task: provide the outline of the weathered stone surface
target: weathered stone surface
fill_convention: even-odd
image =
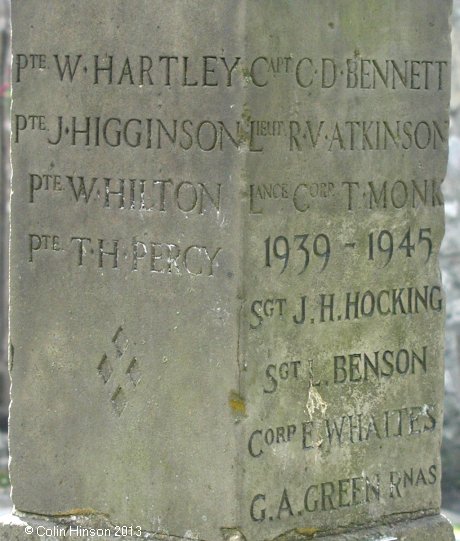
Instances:
[[[9,515],[4,517],[0,520],[0,541],[26,541],[39,540],[46,536],[47,541],[60,541],[66,538],[77,538],[81,541],[88,541],[98,538],[102,538],[106,541],[134,541],[140,538],[155,541],[173,541],[178,538],[144,532],[134,530],[132,535],[124,535],[120,529],[103,521],[79,517],[79,520],[57,519],[49,519],[38,517]],[[396,541],[429,541],[433,539],[448,540],[454,540],[451,524],[442,516],[437,515],[419,519],[383,525],[373,528],[357,530],[331,536],[323,536],[317,537],[312,530],[308,534],[305,528],[302,534],[294,531],[277,538],[277,541],[305,541],[309,539],[320,539],[324,541]],[[244,541],[243,537],[234,532],[230,532],[223,537],[227,541]],[[192,536],[186,538],[192,540],[197,538]]]
[[[49,516],[104,516],[114,524],[137,527],[158,536],[256,541],[332,533],[420,517],[439,512],[443,368],[443,299],[437,257],[443,233],[443,203],[440,188],[446,168],[450,75],[449,0],[410,3],[348,0],[200,2],[147,0],[82,2],[25,0],[13,4],[13,181],[11,251],[11,476],[16,509]],[[429,518],[429,539],[451,539],[451,531]]]

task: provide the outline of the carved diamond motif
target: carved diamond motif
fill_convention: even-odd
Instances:
[[[137,358],[126,355],[129,345],[129,340],[121,326],[117,330],[112,339],[113,351],[108,353],[104,353],[97,367],[98,372],[104,384],[108,389],[113,410],[116,415],[121,416],[128,402],[130,395],[141,380],[141,375],[140,364]]]

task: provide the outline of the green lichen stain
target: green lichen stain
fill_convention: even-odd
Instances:
[[[253,82],[252,76],[249,68],[245,66],[241,68],[241,72],[244,78],[246,83],[249,84]]]
[[[243,108],[242,115],[241,115],[243,120],[248,123],[252,120],[252,116],[248,105],[246,103]]]
[[[338,4],[338,27],[347,41],[350,47],[356,44],[356,40],[359,39],[359,43],[366,46],[371,45],[375,39],[375,36],[382,33],[382,21],[388,21],[392,20],[391,8],[383,2],[378,5],[374,4],[370,9],[362,10],[362,4],[351,5],[347,3],[343,5]]]
[[[241,113],[242,124],[240,125],[238,137],[238,142],[245,145],[249,146],[251,142],[250,129],[250,125],[252,117],[250,110],[247,104],[244,104],[243,109]]]

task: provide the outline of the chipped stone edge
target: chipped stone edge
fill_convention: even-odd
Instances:
[[[429,541],[433,540],[438,541],[455,541],[455,537],[452,525],[443,515],[435,514],[415,519],[408,519],[404,520],[371,525],[367,527],[363,525],[358,528],[351,530],[333,534],[325,532],[320,532],[316,533],[314,529],[304,533],[298,530],[293,530],[278,537],[272,541],[305,541],[317,539],[319,541]]]
[[[130,536],[115,535],[115,527],[102,517],[94,516],[73,516],[64,518],[33,515],[20,513],[6,515],[0,518],[0,541],[64,541],[71,539],[82,541],[93,541],[97,539],[104,541],[203,541],[192,535],[187,537],[170,536],[166,533],[143,532],[139,535]],[[434,539],[438,541],[455,541],[453,528],[450,522],[442,515],[433,515],[417,519],[404,521],[355,530],[334,535],[321,534],[317,535],[312,531],[308,533],[303,533],[293,530],[275,538],[280,541],[306,541],[314,539],[321,541],[427,541]],[[247,541],[241,532],[232,528],[222,528],[223,537],[225,541]],[[90,528],[101,531],[98,535],[89,533]],[[75,529],[72,535],[68,532],[71,526]],[[102,532],[110,530],[111,535]],[[88,534],[84,534],[84,529],[88,529]]]

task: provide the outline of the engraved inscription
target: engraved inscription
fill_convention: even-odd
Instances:
[[[441,286],[437,284],[419,286],[406,286],[379,290],[353,291],[347,291],[336,293],[319,293],[315,296],[305,295],[296,300],[284,297],[272,297],[253,300],[250,304],[249,328],[254,330],[269,322],[275,323],[284,321],[298,325],[352,321],[375,317],[407,316],[424,313],[442,314],[443,298]]]
[[[300,423],[288,423],[284,426],[274,427],[260,427],[253,431],[249,438],[247,447],[250,456],[254,458],[261,458],[267,455],[277,453],[277,446],[292,445],[305,452],[316,452],[320,450],[324,451],[336,446],[357,445],[369,442],[420,436],[434,431],[438,423],[438,414],[436,406],[431,403],[417,406],[404,407],[367,414],[355,411],[351,413],[335,417],[313,418],[309,421],[304,421]]]
[[[364,474],[328,481],[318,481],[308,484],[301,494],[292,495],[295,491],[280,487],[280,494],[259,493],[253,497],[248,511],[252,521],[261,523],[267,520],[286,520],[316,512],[326,512],[330,513],[345,508],[359,507],[386,500],[404,498],[410,491],[426,489],[439,482],[438,464],[432,464],[425,466],[416,465],[401,471],[396,470]]]
[[[280,76],[288,78],[290,83],[301,89],[316,87],[327,90],[337,86],[344,90],[372,90],[385,89],[389,91],[440,91],[445,88],[448,74],[448,61],[438,59],[364,58],[356,48],[354,57],[342,59],[289,54],[273,57],[266,54],[247,59],[238,56],[228,57],[210,54],[201,56],[160,55],[154,56],[148,53],[130,56],[123,56],[112,54],[56,54],[50,55],[20,52],[14,55],[14,77],[16,83],[22,83],[31,72],[42,72],[49,68],[59,82],[74,83],[83,81],[88,84],[139,87],[165,87],[194,88],[231,87],[242,80],[258,88],[263,88],[275,83]]]
[[[351,180],[320,182],[311,181],[291,184],[287,183],[272,184],[262,183],[249,185],[249,215],[259,215],[278,207],[282,203],[287,202],[296,213],[307,213],[316,209],[326,210],[330,206],[335,205],[352,213],[357,211],[392,212],[399,211],[403,212],[408,209],[417,209],[442,207],[444,202],[441,186],[442,180],[435,178],[414,178],[409,180],[403,179],[386,179],[382,181],[371,180],[366,182]]]
[[[80,174],[76,175],[71,175],[43,173],[28,173],[29,193],[29,203],[37,203],[43,200],[43,196],[49,195],[60,196],[60,203],[86,205],[94,203],[100,208],[106,210],[117,210],[136,211],[144,213],[167,213],[175,211],[179,211],[184,214],[194,214],[203,215],[212,212],[218,216],[221,210],[222,182],[214,184],[181,180],[165,179],[151,179],[135,178],[131,176],[121,177],[114,177],[110,176],[98,177]]]
[[[357,352],[331,355],[329,360],[320,362],[313,359],[303,360],[293,360],[268,364],[263,372],[264,376],[262,385],[264,394],[272,394],[284,388],[297,382],[304,385],[315,386],[350,383],[354,384],[372,382],[378,384],[387,380],[427,373],[429,364],[434,361],[429,354],[427,344],[416,349],[402,348],[396,350],[392,349],[379,349],[372,352]],[[317,370],[320,365],[326,380],[321,382],[317,376]]]
[[[29,263],[34,264],[38,263],[40,259],[51,254],[64,255],[70,253],[72,264],[78,267],[102,269],[110,269],[115,271],[136,272],[142,272],[153,275],[214,277],[219,265],[218,256],[222,251],[221,247],[214,248],[198,245],[189,245],[184,247],[172,242],[163,242],[156,240],[140,240],[135,237],[129,240],[125,239],[105,239],[82,236],[73,236],[65,240],[55,234],[32,233],[27,236],[27,250]]]
[[[125,118],[116,114],[107,117],[50,115],[22,112],[13,116],[13,143],[19,144],[30,131],[44,131],[43,143],[53,146],[64,144],[76,147],[109,148],[128,148],[161,152],[176,150],[188,152],[193,149],[207,153],[215,151],[240,151],[246,149],[250,152],[260,153],[266,149],[261,138],[267,143],[267,135],[261,135],[259,120],[246,121],[238,119],[244,116],[244,111],[233,121],[211,118],[171,118],[135,117]],[[302,152],[368,151],[381,152],[400,150],[432,151],[447,148],[449,120],[424,119],[341,120],[303,120],[267,121],[289,127],[270,139],[274,141],[285,140],[282,149],[295,153]]]
[[[314,264],[317,259],[320,263],[319,272],[323,272],[327,267],[332,254],[331,240],[325,233],[313,234],[306,233],[294,235],[290,238],[281,234],[275,237],[267,237],[264,241],[265,248],[264,267],[277,269],[281,275],[289,268],[294,267],[298,270],[297,275],[303,274],[311,264]],[[386,267],[397,256],[409,258],[421,254],[422,263],[427,263],[433,253],[432,229],[427,227],[416,229],[409,228],[397,234],[387,229],[371,231],[368,236],[368,241],[365,251],[365,256],[368,261],[374,261],[382,267]],[[351,238],[348,242],[343,243],[343,247],[354,249],[358,246]]]

